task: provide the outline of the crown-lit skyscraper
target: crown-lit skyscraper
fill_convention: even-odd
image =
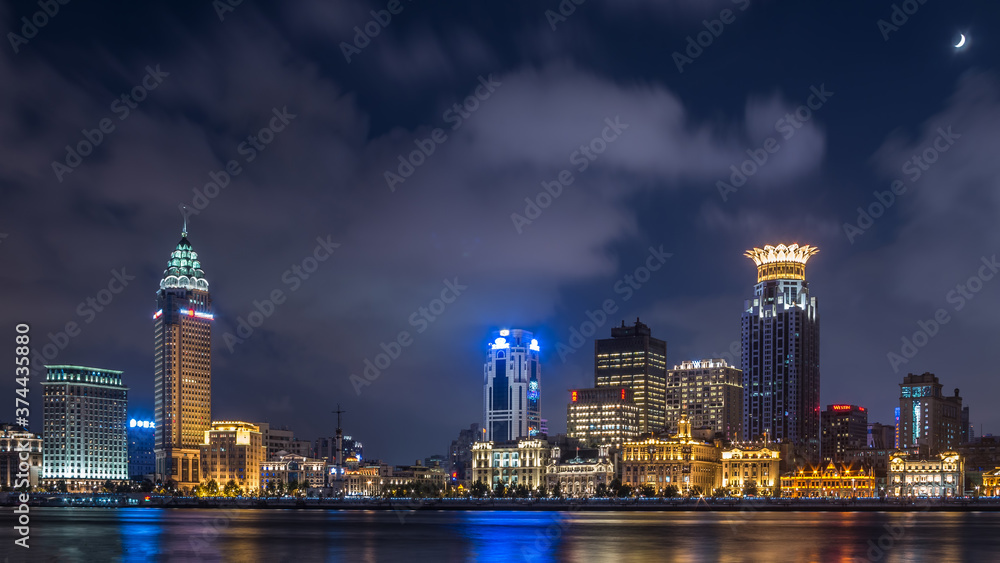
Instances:
[[[157,478],[165,482],[172,479],[180,486],[190,487],[200,482],[200,447],[211,424],[211,323],[213,319],[209,286],[197,256],[188,240],[186,224],[181,239],[172,253],[157,295],[157,310],[154,316],[155,349],[154,384],[155,406],[155,453]]]
[[[747,439],[755,440],[786,441],[803,448],[801,453],[818,462],[818,436],[820,425],[819,321],[816,298],[810,296],[805,274],[806,261],[818,251],[816,247],[780,244],[746,251],[746,255],[755,261],[758,273],[753,298],[746,300],[742,317],[742,351],[741,358],[744,392],[744,434]]]
[[[504,441],[533,436],[539,433],[541,425],[540,408],[540,376],[539,347],[531,332],[519,329],[503,329],[490,345],[487,361],[484,368],[484,441]]]

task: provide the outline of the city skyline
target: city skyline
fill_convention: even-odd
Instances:
[[[930,372],[962,393],[977,434],[1000,432],[1000,416],[987,400],[1000,391],[994,347],[1000,296],[994,148],[1000,140],[1000,56],[986,30],[1000,22],[995,6],[964,2],[925,4],[889,33],[876,23],[892,17],[890,6],[866,4],[851,10],[786,2],[586,2],[563,20],[546,18],[547,6],[410,4],[361,49],[353,39],[385,5],[348,1],[262,6],[243,3],[221,17],[210,7],[131,5],[105,11],[66,6],[32,37],[0,58],[6,116],[1,123],[0,190],[8,211],[0,220],[0,291],[12,297],[3,319],[30,324],[36,360],[31,392],[39,397],[42,365],[91,365],[125,372],[131,403],[154,408],[150,329],[155,287],[184,216],[213,288],[212,419],[268,421],[310,438],[334,435],[333,404],[343,404],[345,432],[364,440],[368,456],[403,462],[442,452],[457,430],[480,420],[483,343],[501,327],[524,327],[538,338],[543,372],[542,413],[552,434],[564,432],[565,390],[592,387],[591,341],[638,317],[668,344],[666,366],[715,357],[739,366],[739,319],[754,269],[744,250],[784,241],[823,248],[809,267],[810,292],[822,299],[821,404],[862,404],[873,422],[892,424],[902,376]],[[30,8],[0,7],[0,28],[19,34]],[[955,50],[960,29],[969,43]]]

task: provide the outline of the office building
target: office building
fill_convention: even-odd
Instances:
[[[697,361],[684,361],[667,372],[666,405],[667,421],[677,421],[685,414],[695,429],[707,428],[731,441],[743,439],[743,396],[742,373],[739,369],[731,366],[723,359],[708,359]],[[669,432],[676,432],[676,427],[670,427]]]
[[[878,492],[876,476],[871,468],[839,463],[829,462],[824,465],[802,467],[781,477],[781,496],[788,498],[875,498]]]
[[[960,447],[963,425],[961,417],[962,407],[962,400],[956,388],[953,396],[943,396],[942,385],[934,374],[925,373],[920,375],[908,374],[901,383],[899,433],[901,450],[919,446],[928,454],[935,455],[945,451],[952,451]]]
[[[818,251],[816,247],[780,244],[751,250],[744,253],[757,264],[757,280],[752,298],[745,301],[742,317],[742,342],[741,363],[744,392],[744,439],[789,443],[801,449],[806,458],[818,459],[820,421],[819,318],[816,298],[811,296],[805,273],[806,261]]]
[[[961,421],[962,429],[960,437],[960,443],[965,444],[970,443],[974,438],[975,434],[970,419],[970,410],[969,406],[963,406],[961,413]]]
[[[217,421],[211,423],[211,427],[203,432],[203,442],[200,448],[201,475],[205,481],[215,480],[221,489],[232,479],[245,493],[260,489],[261,464],[265,461],[266,450],[258,425],[237,421]]]
[[[164,482],[172,480],[182,487],[191,488],[201,482],[199,455],[205,432],[211,426],[211,325],[214,318],[208,282],[197,255],[188,240],[185,224],[181,239],[172,252],[157,293],[157,310],[154,314],[154,409],[156,473],[158,479]]]
[[[721,452],[722,473],[722,487],[729,489],[730,494],[736,496],[746,495],[759,496],[772,496],[780,483],[780,451],[761,445],[749,445],[747,446],[736,446],[725,449]]]
[[[894,449],[897,447],[895,441],[896,430],[895,426],[881,424],[882,423],[869,423],[867,431],[867,447],[878,449]]]
[[[499,483],[511,488],[522,484],[529,489],[536,489],[545,482],[546,470],[551,452],[548,441],[536,438],[502,442],[478,442],[473,445],[472,483],[481,482],[489,486],[491,492]]]
[[[485,440],[502,442],[532,437],[541,434],[540,397],[540,367],[538,342],[529,331],[518,329],[502,329],[489,346],[488,358],[484,368],[484,384],[483,393]]]
[[[550,493],[558,488],[560,495],[565,497],[582,498],[595,496],[600,488],[606,488],[615,478],[615,468],[613,460],[609,455],[609,445],[603,445],[596,448],[564,448],[553,445],[546,471],[546,488]]]
[[[326,460],[329,465],[335,464],[337,448],[336,441],[336,437],[320,437],[315,442],[315,446],[313,457]],[[342,444],[344,459],[344,463],[358,463],[364,461],[363,452],[363,443],[350,436],[346,435],[342,437]]]
[[[956,451],[946,451],[932,456],[916,455],[901,451],[896,451],[890,456],[889,483],[889,495],[897,497],[950,497],[963,496],[965,475],[964,460]]]
[[[569,437],[578,439],[587,446],[611,445],[616,448],[620,447],[624,442],[636,439],[640,435],[638,422],[639,410],[633,399],[631,388],[623,387],[600,387],[596,388],[570,390],[570,400],[567,406],[567,433]]]
[[[127,388],[123,383],[121,371],[69,365],[46,366],[46,379],[42,383],[44,391],[43,475],[47,485],[64,480],[69,490],[88,491],[103,485],[107,481],[123,481],[128,479],[128,459],[126,426]]]
[[[670,438],[656,437],[645,438],[624,444],[621,465],[623,483],[636,489],[649,485],[658,495],[673,485],[682,494],[697,493],[710,494],[722,484],[721,457],[721,447],[695,439],[691,436],[691,423],[683,418],[677,423],[678,433]]]
[[[652,336],[650,328],[637,319],[633,326],[626,327],[623,320],[621,327],[611,328],[611,338],[595,340],[595,387],[627,387],[632,393],[633,399],[639,409],[639,433],[663,432],[666,427],[666,342]]]
[[[868,429],[867,410],[863,407],[853,405],[837,404],[827,406],[826,410],[821,413],[822,436],[821,451],[823,463],[831,462],[842,463],[846,461],[846,450],[865,447],[868,440]]]
[[[39,486],[43,472],[43,438],[19,426],[2,422],[0,426],[0,487],[7,489],[20,489]],[[28,463],[27,471],[22,471],[24,462]]]
[[[155,464],[154,446],[155,442],[155,421],[135,417],[133,412],[133,416],[129,420],[127,431],[128,449],[128,471],[129,479],[136,481],[147,479],[154,480]]]
[[[278,456],[281,452],[298,455],[304,457],[312,457],[313,453],[313,445],[312,441],[296,439],[293,431],[285,427],[276,427],[266,422],[255,423],[259,428],[262,435],[262,439],[267,451],[265,459],[270,460]]]

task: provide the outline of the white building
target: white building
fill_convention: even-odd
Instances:
[[[964,460],[957,452],[947,451],[933,457],[915,457],[903,451],[896,451],[891,454],[888,478],[888,492],[890,496],[905,497],[955,497],[964,495]]]
[[[539,345],[530,332],[518,329],[503,329],[489,346],[488,359],[484,367],[484,436],[480,439],[499,442],[531,437],[541,433],[540,400],[540,378]]]
[[[546,471],[546,486],[550,492],[558,485],[561,494],[568,497],[581,498],[595,496],[599,485],[608,485],[615,479],[615,470],[613,461],[609,456],[609,445],[602,445],[595,449],[585,449],[582,454],[579,448],[575,448],[575,453],[571,450],[565,452],[558,446],[552,448],[551,455]]]

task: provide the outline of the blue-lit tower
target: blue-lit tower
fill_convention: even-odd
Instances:
[[[489,345],[488,359],[484,367],[484,441],[507,441],[539,434],[541,428],[540,405],[540,376],[539,345],[531,332],[519,329],[502,329]]]

